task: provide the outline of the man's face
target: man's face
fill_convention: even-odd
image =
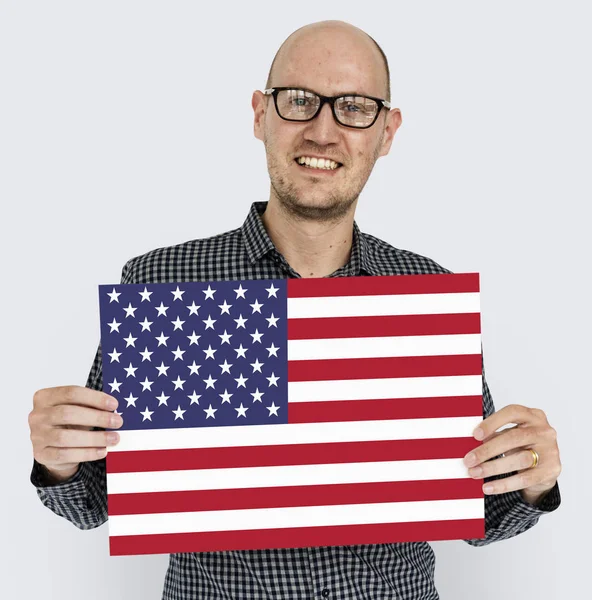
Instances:
[[[311,122],[291,122],[281,119],[276,111],[272,97],[256,91],[252,98],[255,111],[255,135],[264,142],[271,184],[271,194],[293,215],[307,220],[332,221],[341,218],[353,208],[378,158],[388,153],[396,129],[400,123],[400,112],[383,108],[375,124],[367,129],[355,129],[343,126],[335,121],[330,106],[326,103]],[[274,85],[305,88],[327,96],[356,92],[362,95],[384,98],[386,89],[381,61],[366,45],[358,46],[344,40],[327,39],[328,35],[295,45],[277,70],[274,79]],[[321,170],[298,164],[297,159],[304,156],[330,159],[341,164],[336,170]]]

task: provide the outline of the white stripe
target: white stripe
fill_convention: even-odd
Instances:
[[[411,439],[426,439],[460,437],[471,437],[473,429],[483,420],[480,416],[407,419],[385,420],[264,425],[184,428],[180,429],[142,430],[118,431],[121,439],[117,445],[108,450],[112,453],[126,451],[228,447],[277,445],[305,443],[319,443]]]
[[[406,398],[439,397],[477,395],[482,394],[482,375],[470,375],[468,376],[429,377],[366,379],[292,382],[288,382],[288,394],[289,402],[305,402],[339,400]]]
[[[109,536],[118,536],[183,533],[188,532],[205,532],[296,527],[333,526],[356,524],[398,523],[422,521],[445,521],[463,519],[484,519],[484,500],[472,499],[402,502],[279,508],[214,511],[114,516],[109,517]]]
[[[419,356],[464,355],[481,354],[481,334],[452,334],[445,335],[403,336],[354,338],[309,339],[288,341],[288,360],[311,360],[357,358]]]
[[[461,479],[469,477],[467,468],[461,458],[328,464],[207,469],[122,473],[107,473],[107,488],[109,494],[185,491],[200,490],[276,487],[333,484],[365,483],[443,479]]]
[[[443,314],[476,313],[480,312],[479,292],[471,293],[446,293],[383,295],[292,298],[287,299],[287,315],[289,319],[333,317],[374,316],[423,314]]]

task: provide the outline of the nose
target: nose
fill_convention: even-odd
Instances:
[[[320,145],[326,145],[332,143],[337,142],[339,137],[339,125],[335,120],[330,105],[326,102],[319,112],[312,121],[308,122],[304,135],[305,139],[312,141]]]

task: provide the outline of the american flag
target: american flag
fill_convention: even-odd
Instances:
[[[343,545],[484,537],[484,499],[480,481],[471,479],[461,459],[479,444],[471,434],[482,419],[482,370],[478,273],[461,274],[103,285],[99,287],[104,390],[118,399],[123,422],[119,444],[109,450],[107,464],[110,555],[144,554]]]

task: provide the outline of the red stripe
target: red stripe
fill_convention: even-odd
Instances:
[[[367,277],[323,278],[305,278],[287,279],[287,285],[288,298],[331,296],[353,296],[399,294],[459,293],[479,292],[479,273],[468,273],[466,274],[441,274],[419,275]]]
[[[483,497],[482,480],[467,479],[458,479],[346,484],[215,490],[114,494],[108,495],[108,516],[124,515],[227,510],[272,508],[302,506],[360,504],[368,503],[449,500]]]
[[[441,355],[437,356],[360,358],[320,360],[308,360],[288,361],[288,382],[346,380],[389,378],[482,375],[482,354],[473,355]]]
[[[365,400],[310,402],[289,403],[289,423],[335,422],[401,419],[461,417],[466,416],[482,416],[482,396],[456,396],[447,397],[404,398]]]
[[[454,438],[417,439],[299,444],[234,447],[116,452],[108,454],[108,473],[120,473],[227,468],[238,468],[256,466],[274,466],[355,463],[363,462],[455,458],[462,457],[481,443],[471,437]]]
[[[359,544],[378,544],[394,542],[429,541],[482,538],[486,535],[484,519],[467,520],[431,521],[404,523],[386,523],[366,525],[332,526],[280,529],[166,534],[110,537],[110,555],[156,554],[217,551],[352,545]]]
[[[288,319],[288,340],[305,339],[349,338],[428,335],[471,334],[481,333],[480,318],[480,313],[463,313],[457,314],[402,315],[318,318]]]

